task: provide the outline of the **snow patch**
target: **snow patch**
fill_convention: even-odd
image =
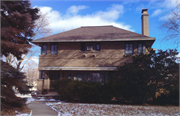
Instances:
[[[32,97],[31,94],[18,94],[20,93],[14,95],[18,96],[16,97],[27,98]]]
[[[81,115],[85,115],[87,116],[98,115],[96,116],[100,115],[104,116],[111,115],[118,115],[120,116],[133,115],[137,116],[142,115],[144,116],[149,115],[153,116],[170,115],[179,115],[178,111],[178,107],[173,107],[155,106],[143,106],[125,105],[121,105],[103,104],[87,104],[75,103],[57,102],[47,102],[46,105],[50,107],[58,113],[58,116],[64,116]]]
[[[38,97],[39,99],[34,100],[37,101],[59,101],[61,100],[50,99],[46,99],[43,97]]]
[[[32,101],[35,101],[35,99],[31,97],[32,98],[27,98],[26,104],[28,104]]]
[[[31,114],[23,113],[16,111],[14,112],[19,113],[15,115],[18,116],[32,116],[32,109],[30,113]]]

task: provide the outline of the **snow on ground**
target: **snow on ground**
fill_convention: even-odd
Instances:
[[[16,111],[14,112],[19,113],[15,115],[18,116],[32,116],[32,109],[30,113],[31,114],[23,113]]]
[[[38,99],[34,99],[31,95],[31,94],[22,95],[20,94],[16,94],[16,96],[23,98],[27,98],[26,104],[28,104],[32,101],[59,101],[61,100],[50,99],[46,99],[43,97],[38,97]],[[32,114],[32,109],[30,113],[31,114],[23,113],[16,111],[14,112],[19,113],[15,116],[31,116]]]
[[[37,97],[37,99],[35,99],[31,97],[27,97],[27,104],[31,102],[32,101],[46,101],[46,105],[50,107],[57,112],[58,112],[58,116],[85,116],[83,115],[90,116],[97,116],[101,115],[105,116],[122,116],[131,115],[135,116],[139,115],[144,116],[148,115],[153,116],[158,116],[171,115],[175,116],[176,115],[180,115],[178,106],[148,106],[122,105],[103,104],[92,104],[74,103],[60,102],[60,100],[50,99],[46,99],[43,97]],[[31,116],[32,113],[31,111],[31,114],[19,114],[15,116]]]
[[[43,97],[37,97],[39,98],[34,100],[37,101],[59,101],[61,100],[50,99],[46,99]]]
[[[102,104],[88,104],[74,103],[56,102],[47,102],[46,105],[51,107],[54,110],[58,112],[58,116],[85,116],[83,115],[90,116],[97,116],[101,115],[116,116],[136,115],[144,115],[142,116],[151,115],[156,116],[173,115],[180,115],[179,111],[179,107],[173,106],[144,106],[126,105],[120,105]]]
[[[38,97],[38,99],[34,99],[33,97],[28,97],[30,98],[27,98],[26,104],[28,104],[32,101],[59,101],[61,100],[50,99],[46,99],[43,97]]]
[[[32,101],[35,101],[35,99],[31,97],[27,98],[26,104],[28,104]]]
[[[14,95],[18,96],[16,97],[27,98],[32,97],[31,94],[18,94],[20,93]]]

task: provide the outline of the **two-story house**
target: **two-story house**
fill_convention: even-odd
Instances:
[[[148,14],[147,9],[143,9],[141,18],[142,22],[142,34],[140,34],[112,26],[87,26],[78,28],[68,31],[49,36],[38,39],[33,41],[33,43],[41,47],[41,54],[39,57],[39,68],[40,74],[38,82],[38,93],[42,93],[42,89],[46,89],[51,90],[50,81],[57,79],[64,78],[68,78],[76,80],[95,81],[102,82],[108,79],[108,73],[117,70],[116,67],[122,65],[130,59],[125,56],[129,55],[138,54],[142,52],[146,53],[148,48],[151,48],[152,44],[154,43],[155,39],[154,37],[149,37]]]

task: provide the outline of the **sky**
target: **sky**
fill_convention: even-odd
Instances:
[[[168,16],[172,9],[176,7],[176,6],[180,1],[176,0],[143,0],[145,1],[137,0],[133,0],[135,1],[129,0],[124,1],[122,0],[116,0],[112,1],[108,0],[101,0],[97,1],[93,0],[92,1],[86,0],[55,0],[51,1],[45,0],[31,0],[32,7],[38,7],[42,13],[47,13],[49,21],[49,28],[51,28],[52,34],[55,34],[73,29],[83,26],[95,26],[112,25],[116,27],[121,28],[135,32],[141,34],[141,17],[142,13],[141,12],[144,8],[148,9],[149,19],[149,37],[156,37],[156,40],[153,45],[152,48],[160,49],[164,50],[169,49],[173,49],[177,47],[172,41],[166,41],[162,39],[166,36],[166,32],[161,28],[161,24],[166,21]],[[33,57],[38,61],[38,55]],[[176,49],[180,52],[179,48]]]

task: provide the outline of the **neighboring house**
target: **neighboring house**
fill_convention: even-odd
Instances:
[[[116,71],[116,67],[122,65],[130,59],[125,56],[129,55],[138,54],[142,52],[146,53],[148,48],[152,48],[151,47],[155,40],[155,38],[149,37],[148,16],[147,9],[142,9],[142,34],[140,34],[129,31],[112,26],[90,26],[82,27],[68,31],[60,33],[46,37],[41,38],[33,41],[33,43],[41,47],[41,54],[39,57],[39,66],[40,76],[38,82],[38,93],[42,93],[42,89],[54,90],[52,89],[49,82],[60,78],[68,78],[76,80],[97,81],[102,82],[108,79],[109,72]]]

